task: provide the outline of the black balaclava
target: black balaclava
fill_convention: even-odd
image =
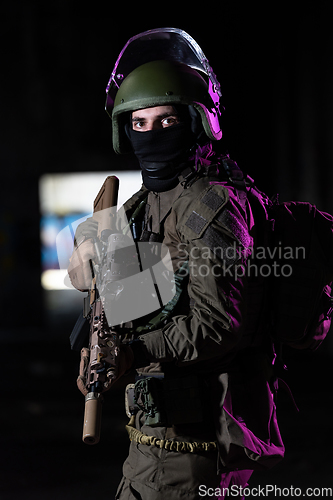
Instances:
[[[146,188],[152,191],[161,192],[171,189],[177,185],[180,172],[184,169],[189,158],[194,156],[196,143],[197,132],[193,126],[194,120],[186,109],[186,116],[183,109],[177,109],[177,114],[179,115],[180,123],[165,128],[142,132],[133,130],[130,125],[125,126],[126,133],[130,140],[135,154],[139,161],[142,172],[143,182]]]

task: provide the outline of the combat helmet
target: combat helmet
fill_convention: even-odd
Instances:
[[[210,140],[220,140],[222,136],[220,116],[220,99],[221,95],[220,86],[207,60],[198,44],[185,31],[174,28],[160,28],[142,33],[130,39],[124,47],[118,58],[107,86],[106,110],[112,120],[113,148],[118,153],[126,153],[131,151],[130,144],[125,132],[125,126],[129,112],[144,108],[163,105],[174,104],[186,105],[195,109],[199,114],[204,132]]]

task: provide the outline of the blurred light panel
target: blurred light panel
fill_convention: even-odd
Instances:
[[[93,210],[93,202],[107,176],[114,175],[118,177],[119,181],[118,208],[133,194],[141,188],[142,182],[141,171],[113,171],[115,172],[45,174],[39,180],[39,190],[41,221],[40,231],[41,237],[41,256],[42,272],[41,279],[42,287],[46,290],[60,290],[69,288],[68,279],[65,285],[67,270],[59,268],[59,261],[64,262],[68,261],[68,256],[72,253],[74,232],[79,220],[91,214]],[[68,238],[63,243],[63,255],[58,255],[60,245],[57,250],[56,239],[60,232],[68,226]]]

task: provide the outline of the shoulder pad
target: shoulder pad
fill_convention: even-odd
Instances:
[[[177,224],[178,228],[186,238],[190,240],[200,238],[205,230],[209,225],[217,214],[229,200],[229,193],[227,188],[221,184],[211,184],[207,178],[201,178],[192,185],[190,189],[184,191],[182,195],[174,204],[173,208],[177,214]]]

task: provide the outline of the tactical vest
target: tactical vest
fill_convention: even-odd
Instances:
[[[281,342],[297,349],[316,349],[324,339],[330,327],[333,308],[333,300],[330,286],[333,279],[333,217],[320,211],[310,204],[298,202],[280,203],[274,202],[256,188],[252,179],[248,176],[244,177],[237,164],[228,157],[223,157],[217,164],[210,167],[205,176],[197,178],[189,177],[190,189],[184,189],[182,195],[172,207],[177,213],[177,229],[188,241],[201,238],[215,253],[225,245],[223,238],[212,226],[213,219],[218,219],[220,224],[227,229],[231,223],[233,232],[240,243],[245,243],[246,232],[239,221],[228,219],[228,212],[225,208],[229,199],[227,184],[235,189],[240,205],[245,209],[249,202],[257,224],[257,245],[261,250],[261,255],[255,255],[258,249],[254,248],[254,253],[249,264],[259,264],[266,272],[255,276],[249,275],[248,311],[242,342],[243,347],[260,344],[268,334],[277,342]],[[175,297],[144,326],[140,326],[140,333],[161,327],[172,315],[186,282],[176,272],[175,279],[177,290]],[[134,198],[131,210],[132,214],[130,221],[135,224],[136,217],[147,193],[143,190]]]
[[[230,214],[227,210],[223,210],[229,201],[229,191],[227,185],[236,190],[239,202],[243,209],[246,210],[247,198],[246,192],[247,188],[243,174],[235,163],[227,157],[219,163],[208,168],[204,176],[193,176],[193,172],[186,172],[182,175],[185,180],[185,189],[173,205],[171,209],[177,213],[177,231],[189,242],[201,238],[203,243],[215,253],[226,249],[227,244],[223,236],[212,227],[212,222],[217,218],[221,226],[228,231],[231,224],[233,232],[240,244],[248,245],[248,230],[236,219],[230,220]],[[264,316],[265,281],[259,279],[250,282],[251,291],[249,295],[250,305],[243,336],[242,347],[259,344],[264,332]],[[146,324],[136,325],[136,332],[140,334],[163,327],[173,315],[184,289],[187,285],[187,281],[184,277],[187,263],[185,262],[182,268],[174,276],[176,291],[174,298],[159,311],[151,316]],[[142,226],[141,224],[147,193],[142,189],[138,194],[133,197],[126,206],[128,219],[133,231],[133,235],[137,233],[137,228]],[[260,208],[259,216],[265,225],[267,220],[265,208],[256,201]],[[150,236],[144,231],[144,239],[154,241],[155,235]],[[233,264],[232,260],[225,257],[226,265]],[[195,304],[192,299],[191,306]]]

